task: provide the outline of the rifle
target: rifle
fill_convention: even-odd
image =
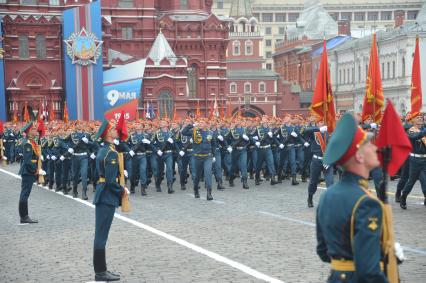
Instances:
[[[123,153],[118,153],[119,168],[119,172],[120,176],[119,179],[119,184],[123,187],[125,187],[124,165],[124,157]],[[129,197],[126,192],[122,195],[121,208],[122,212],[129,212],[131,207],[130,206]]]
[[[2,161],[2,165],[5,166],[6,166],[7,161],[6,160],[5,158],[4,160],[5,156],[5,148],[3,142],[3,138],[0,138],[0,157]]]
[[[392,219],[392,212],[391,207],[388,202],[387,192],[388,182],[388,166],[391,160],[392,156],[392,149],[390,146],[386,146],[380,149],[382,154],[383,162],[382,173],[383,171],[383,176],[378,194],[378,198],[382,201],[383,205],[383,227],[384,227],[383,231],[382,248],[384,255],[384,271],[390,283],[398,283],[399,281],[398,263],[395,254],[395,242],[393,226]]]

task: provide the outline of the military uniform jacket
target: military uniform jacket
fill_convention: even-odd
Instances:
[[[246,129],[242,127],[237,127],[230,130],[230,134],[228,136],[228,144],[230,144],[233,149],[237,148],[238,147],[247,147],[250,141],[247,141],[243,139],[243,135],[246,134],[247,136]]]
[[[325,133],[321,133],[318,127],[309,127],[305,129],[304,133],[306,140],[310,145],[310,149],[312,153],[313,154],[319,156],[323,156],[323,150],[321,147],[323,143],[324,146],[324,152],[325,150],[325,146],[329,140],[330,139],[330,135],[326,132]]]
[[[412,152],[415,154],[426,154],[426,128],[424,127],[423,127],[419,129],[415,127],[411,127],[408,131],[408,136],[411,142],[413,147]]]
[[[155,151],[161,150],[163,152],[171,150],[174,151],[174,150],[178,151],[179,149],[176,145],[176,144],[175,140],[171,131],[163,132],[161,129],[157,131],[156,132],[154,136],[154,141],[153,145],[155,149]],[[169,143],[167,139],[171,138],[174,140],[173,144]]]
[[[273,130],[267,127],[259,126],[257,129],[257,133],[259,143],[260,141],[260,146],[275,145],[279,144],[279,142],[276,138],[273,133]],[[272,137],[271,137],[267,134],[270,132],[272,133]]]
[[[342,176],[341,181],[330,187],[321,196],[317,211],[316,227],[317,243],[317,253],[323,262],[330,262],[332,259],[337,260],[353,260],[356,272],[344,272],[346,277],[347,282],[369,282],[373,283],[387,282],[385,275],[381,270],[379,262],[382,260],[381,247],[382,223],[383,212],[381,204],[379,200],[372,196],[360,185],[366,181],[359,176],[345,171]]]
[[[195,129],[192,125],[188,125],[183,129],[182,134],[187,135],[192,134],[193,142],[193,154],[196,155],[201,155],[214,154],[214,149],[216,148],[215,141],[213,137],[213,132],[209,130],[204,130],[196,128]]]
[[[97,186],[93,201],[93,204],[105,204],[117,207],[120,206],[121,196],[124,192],[124,188],[118,183],[119,179],[119,166],[118,153],[115,149],[114,145],[105,142],[103,146],[99,149],[98,154],[96,158],[96,166],[100,178]]]
[[[19,171],[19,175],[23,176],[24,175],[36,175],[37,173],[38,161],[39,156],[38,149],[38,145],[33,141],[25,138],[22,142],[21,146],[22,148],[22,156],[23,154],[21,166]]]

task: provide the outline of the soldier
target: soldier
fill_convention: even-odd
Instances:
[[[380,165],[376,151],[377,147],[369,141],[371,137],[357,125],[355,118],[350,114],[345,114],[340,120],[327,146],[323,162],[329,166],[335,164],[342,167],[344,172],[340,181],[329,188],[321,196],[318,206],[316,221],[317,247],[317,253],[322,261],[331,263],[331,273],[327,282],[388,282],[383,269],[383,249],[381,240],[383,235],[383,210],[381,202],[368,189],[368,179],[370,171]]]
[[[219,129],[218,128],[218,122],[216,121],[212,121],[212,125],[211,129],[213,133],[214,145],[215,143],[214,153],[213,157],[215,158],[215,162],[213,164],[213,170],[215,177],[217,185],[217,189],[219,190],[223,190],[226,188],[223,186],[222,171],[222,165],[221,152],[223,148],[227,148],[228,146],[225,139],[224,138],[220,133]]]
[[[8,164],[12,164],[14,162],[15,158],[15,145],[17,138],[15,135],[16,134],[12,126],[11,128],[7,128],[3,136],[3,141],[5,148],[5,154],[7,158],[7,162]]]
[[[242,181],[244,190],[249,188],[247,181],[248,174],[247,173],[247,147],[250,141],[246,133],[246,129],[242,125],[242,121],[235,120],[234,125],[230,132],[228,143],[230,145],[231,149],[228,148],[228,152],[232,152],[232,158],[231,156],[232,163],[230,172],[229,181],[230,187],[234,187],[234,180],[238,171],[242,172],[241,173]]]
[[[307,139],[311,141],[310,147],[312,158],[310,166],[310,175],[308,189],[308,207],[313,207],[313,196],[316,192],[320,177],[323,171],[326,183],[326,187],[329,188],[333,183],[333,167],[323,164],[323,155],[325,151],[327,143],[330,137],[328,133],[327,125],[326,127],[323,120],[319,120],[316,127],[312,127],[306,128],[304,133]]]
[[[107,271],[105,252],[105,248],[109,232],[113,219],[116,207],[121,206],[121,198],[123,194],[129,194],[128,189],[119,185],[119,167],[118,154],[112,141],[118,138],[118,134],[114,127],[108,121],[104,120],[97,134],[97,138],[103,139],[104,144],[99,150],[96,159],[96,164],[99,174],[99,180],[93,202],[95,206],[95,225],[94,248],[93,262],[95,274],[95,281],[116,281],[120,280],[120,276],[111,272]]]
[[[181,190],[186,190],[188,166],[193,177],[194,176],[193,157],[193,138],[189,135],[184,135],[181,129],[178,136],[177,141],[179,149],[179,154],[177,162],[178,164],[178,169],[180,180]],[[191,123],[191,120],[189,118],[185,120],[185,124]]]
[[[133,145],[132,149],[135,153],[134,162],[133,167],[135,175],[139,175],[139,177],[141,188],[141,195],[143,196],[147,195],[146,191],[147,185],[147,159],[146,154],[147,148],[151,148],[150,147],[151,142],[145,136],[143,132],[143,125],[142,123],[138,125],[137,133],[133,133],[130,138]],[[133,194],[134,192],[134,188],[137,184],[135,179],[130,181],[133,187]]]
[[[424,124],[424,120],[423,115],[419,114],[413,119],[414,125],[408,130],[408,136],[412,144],[413,151],[410,155],[409,160],[409,175],[408,180],[403,189],[400,201],[400,207],[403,209],[407,209],[407,205],[406,201],[407,197],[411,191],[415,183],[419,178],[421,174],[425,172],[426,168],[426,128]],[[424,204],[426,207],[426,187],[422,186],[421,188],[425,198],[424,200]]]
[[[255,178],[255,185],[260,185],[260,170],[262,169],[262,165],[264,161],[266,162],[268,173],[271,178],[271,185],[277,184],[275,167],[272,153],[271,144],[276,143],[280,149],[284,149],[284,145],[279,143],[274,136],[272,130],[268,125],[268,120],[267,116],[263,116],[261,121],[261,125],[257,128],[257,136],[254,136],[255,144],[258,149],[256,169]]]
[[[178,149],[174,141],[172,132],[168,129],[168,123],[165,119],[160,122],[160,129],[156,132],[155,136],[155,140],[154,144],[155,150],[158,156],[159,169],[156,181],[156,185],[157,191],[161,191],[161,180],[164,169],[164,164],[166,167],[166,177],[167,181],[168,193],[170,194],[174,193],[173,187],[173,151]]]
[[[194,169],[194,194],[195,198],[199,198],[199,184],[201,177],[204,171],[205,180],[205,184],[207,192],[207,200],[213,200],[212,194],[212,162],[214,161],[214,157],[215,142],[213,138],[213,132],[208,129],[208,124],[204,119],[200,119],[200,124],[186,124],[182,132],[184,135],[188,135],[192,132],[194,144],[193,143]]]
[[[29,224],[34,223],[38,223],[38,221],[30,218],[28,214],[28,199],[31,192],[32,187],[33,183],[37,180],[37,175],[46,175],[46,173],[43,169],[38,170],[38,161],[40,157],[41,153],[35,140],[37,133],[36,127],[32,123],[28,123],[21,131],[26,133],[26,137],[21,143],[23,157],[19,172],[22,178],[21,186],[21,190],[19,202],[19,206],[20,224],[28,223]]]

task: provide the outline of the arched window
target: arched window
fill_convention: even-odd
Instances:
[[[237,40],[236,39],[233,43],[233,55],[235,56],[239,56],[240,54],[240,42]]]
[[[405,69],[405,59],[403,56],[402,61],[402,67],[401,65],[402,73],[402,77],[405,77],[406,72]]]
[[[264,82],[260,82],[259,85],[259,92],[261,93],[265,93],[266,91],[266,87]]]
[[[160,108],[160,117],[162,118],[166,116],[166,111],[168,117],[171,118],[173,117],[173,98],[169,91],[167,90],[162,90],[158,98],[158,104]]]
[[[198,86],[198,68],[196,64],[192,64],[187,70],[187,76],[188,92],[189,97],[194,98],[196,97]]]
[[[253,42],[250,40],[246,40],[245,43],[245,55],[253,55]]]
[[[234,82],[230,84],[230,93],[237,93],[237,84]]]
[[[245,84],[244,82],[244,93],[251,93],[251,84],[250,82],[246,82]]]

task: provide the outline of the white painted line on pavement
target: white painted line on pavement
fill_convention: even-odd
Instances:
[[[219,204],[225,204],[225,202],[217,200],[212,200],[211,202]],[[188,196],[195,199],[195,196],[192,194],[185,194]],[[207,200],[205,197],[201,197],[200,195],[200,199],[204,200],[208,201]]]
[[[123,221],[145,230],[176,243],[192,250],[199,253],[230,266],[243,272],[258,279],[268,282],[279,283],[285,283],[278,279],[269,276],[238,262],[232,260],[220,255],[193,244],[181,239],[139,222],[119,214],[120,213],[115,213],[115,217]],[[92,203],[82,200],[78,198],[74,198],[66,196],[74,200],[93,208],[95,207]],[[21,180],[20,176],[0,168],[0,171],[13,177]],[[60,194],[58,195],[63,195],[62,193],[56,192],[48,189],[46,186],[37,186],[50,192]]]
[[[272,213],[263,211],[255,211],[258,213],[266,215],[280,219],[289,221],[301,224],[307,226],[314,227],[315,229],[316,225],[316,224],[311,222],[299,220],[277,214]],[[426,255],[426,250],[421,248],[414,248],[407,246],[402,246],[404,250],[415,253],[423,255]]]

